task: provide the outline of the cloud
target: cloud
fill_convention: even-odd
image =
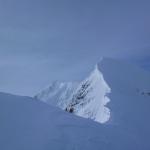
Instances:
[[[81,80],[93,67],[98,60],[103,56],[125,59],[127,61],[132,61],[145,66],[149,63],[150,50],[149,49],[150,45],[149,40],[150,42],[150,20],[149,22],[150,11],[149,6],[150,2],[136,1],[115,1],[111,2],[103,1],[72,1],[68,0],[62,1],[34,0],[28,0],[24,1],[18,0],[10,1],[12,0],[4,1],[0,0],[0,18],[1,22],[0,27],[0,68],[2,72],[0,76],[0,90],[12,92],[25,95],[30,95],[39,89],[43,87],[53,80]]]

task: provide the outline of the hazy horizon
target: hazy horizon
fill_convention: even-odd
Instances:
[[[101,57],[109,57],[133,63],[147,70],[150,70],[150,21],[149,17],[150,15],[150,1],[146,0],[109,1],[97,0],[85,0],[81,1],[65,0],[15,0],[0,0],[0,17],[1,21],[0,26],[0,67],[1,71],[0,78],[0,91],[8,92],[21,95],[32,95],[36,92],[50,83],[51,81],[56,80],[71,81],[83,79],[87,73],[91,70]]]

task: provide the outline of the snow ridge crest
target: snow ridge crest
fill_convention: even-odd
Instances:
[[[93,70],[89,77],[84,80],[78,87],[74,94],[71,102],[67,108],[65,109],[68,111],[73,113],[77,115],[85,118],[89,118],[98,122],[103,123],[107,122],[109,120],[110,116],[110,109],[106,107],[107,104],[110,100],[107,95],[112,91],[104,79],[104,78],[102,74],[99,69],[98,65],[96,65],[94,71]]]
[[[103,123],[107,122],[109,120],[110,116],[110,109],[106,106],[107,104],[110,100],[108,96],[108,95],[111,91],[110,87],[108,85],[104,79],[103,75],[100,70],[99,68],[99,64],[96,64],[94,69],[86,79],[79,83],[73,83],[75,82],[69,83],[65,82],[67,83],[56,82],[52,83],[49,87],[44,90],[36,95],[36,98],[45,102],[51,105],[53,105],[69,112],[82,117],[91,119],[98,122]]]

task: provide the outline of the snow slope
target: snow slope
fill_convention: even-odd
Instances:
[[[111,100],[106,96],[110,93],[111,89],[110,88],[105,81],[102,74],[99,69],[97,65],[96,66],[94,70],[90,75],[88,78],[87,78],[82,82],[80,84],[77,89],[74,93],[69,105],[67,107],[67,111],[69,111],[69,113],[72,109],[72,113],[82,117],[89,118],[98,122],[103,123],[107,122],[109,120],[110,116],[110,112],[109,108],[106,107],[106,104]]]
[[[135,108],[130,110],[132,102],[128,102],[129,107],[126,107],[121,111],[123,103],[119,105],[121,108],[117,109],[113,107],[115,115],[119,120],[113,123],[108,125],[104,124],[102,125],[87,119],[81,118],[70,114],[32,98],[16,96],[8,94],[0,93],[0,149],[3,150],[80,150],[82,149],[91,150],[91,149],[98,150],[150,150],[150,141],[149,143],[150,135],[150,129],[149,118],[145,116],[150,113],[149,105],[149,101],[144,100],[144,102],[141,102],[140,110],[136,111],[139,106],[134,103]],[[134,123],[132,127],[133,121]]]
[[[66,112],[59,110],[59,109],[32,98],[26,97],[15,96],[8,94],[0,93],[0,150],[50,150],[48,149],[56,150],[79,150],[83,149],[90,150],[92,149],[97,150],[150,150],[150,120],[149,116],[150,112],[150,98],[149,94],[150,88],[150,73],[145,71],[134,66],[118,61],[110,59],[104,59],[97,65],[95,76],[98,72],[103,74],[98,74],[99,80],[92,80],[91,84],[93,88],[98,83],[104,84],[105,90],[102,95],[106,92],[106,93],[111,91],[108,96],[110,100],[107,106],[110,112],[110,117],[106,124],[100,124],[87,119],[81,118]],[[84,80],[73,93],[75,96],[79,88],[85,80]],[[86,79],[92,79],[93,73]],[[88,92],[88,95],[92,92],[94,94],[95,89]],[[84,97],[88,100],[89,96]],[[81,99],[82,102],[85,99]]]
[[[105,141],[101,141],[101,137],[99,133],[96,133],[99,129],[98,125],[91,122],[92,121],[87,121],[80,118],[75,117],[69,114],[59,110],[58,108],[51,107],[44,103],[31,98],[27,97],[14,96],[9,94],[0,93],[0,149],[3,150],[51,150],[49,149],[56,150],[72,150],[77,149],[75,150],[85,149],[90,150],[93,148],[98,150],[106,145]]]
[[[74,82],[63,82],[55,81],[50,84],[52,85],[50,85],[46,88],[38,93],[35,97],[35,98],[47,103],[48,104],[56,106],[64,110],[65,110],[65,109],[69,104],[70,100],[72,97],[73,92],[77,87],[78,83]]]
[[[71,112],[72,109],[74,114],[85,118],[89,118],[98,122],[103,123],[107,122],[109,120],[110,116],[110,111],[108,107],[106,107],[106,105],[110,100],[107,95],[109,94],[111,90],[105,81],[102,74],[98,68],[98,66],[96,66],[89,76],[89,77],[84,80],[79,84],[75,83],[66,83],[56,82],[52,83],[49,87],[43,90],[36,95],[35,98],[43,101],[51,105],[57,106],[58,107],[69,112]]]

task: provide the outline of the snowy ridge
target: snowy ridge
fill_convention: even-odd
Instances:
[[[106,105],[110,100],[107,95],[112,91],[104,79],[102,74],[98,68],[97,64],[94,70],[90,75],[90,76],[83,81],[79,86],[75,92],[73,96],[72,100],[67,108],[67,111],[71,111],[75,114],[82,117],[89,118],[95,121],[97,121],[101,123],[104,123],[108,121],[110,117],[110,112],[109,108],[106,107]]]
[[[129,116],[128,111],[124,114],[125,117],[119,119],[118,125],[101,125],[89,120],[74,116],[64,112],[57,108],[48,105],[35,99],[28,97],[15,96],[8,94],[0,93],[0,145],[0,150],[83,150],[124,150],[150,150],[150,120],[146,117],[142,117],[150,113],[149,106],[150,102],[142,102],[141,108],[144,107],[140,111],[136,109],[131,111]],[[122,110],[124,107],[124,103],[119,110],[117,109],[114,110],[116,115],[122,114]],[[132,104],[128,100],[128,107]],[[131,120],[125,120],[129,117]],[[135,123],[132,126],[132,121]],[[120,122],[124,121],[123,124]],[[137,120],[134,118],[138,118]],[[134,115],[131,114],[134,113]]]
[[[49,87],[44,90],[43,90],[36,95],[35,98],[47,103],[51,105],[53,105],[79,116],[86,118],[88,118],[101,123],[104,123],[108,121],[110,117],[110,112],[109,108],[106,107],[106,105],[110,100],[107,95],[109,94],[111,90],[110,88],[104,79],[103,76],[98,67],[96,64],[95,68],[89,76],[89,77],[82,81],[80,84],[71,82],[66,83],[58,82],[53,82]]]

